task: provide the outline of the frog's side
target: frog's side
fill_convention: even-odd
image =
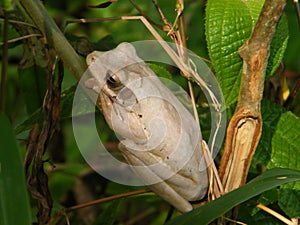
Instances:
[[[201,145],[201,136],[195,141],[196,126],[192,125],[195,121],[192,116],[169,90],[162,84],[154,73],[136,54],[134,47],[128,43],[122,43],[116,49],[106,52],[94,52],[87,56],[87,63],[93,78],[86,81],[86,86],[95,90],[99,95],[104,116],[111,129],[120,135],[123,139],[120,143],[120,149],[128,162],[146,185],[157,194],[183,213],[189,211],[193,208],[188,201],[200,200],[206,193],[208,180],[206,170],[199,171],[201,161],[203,165]]]

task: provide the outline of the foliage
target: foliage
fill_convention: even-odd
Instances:
[[[259,145],[254,156],[248,177],[249,183],[238,189],[187,214],[179,216],[175,214],[167,224],[205,224],[220,216],[238,204],[241,204],[237,219],[244,222],[260,224],[280,224],[277,220],[245,201],[250,199],[256,203],[264,203],[289,218],[300,218],[300,182],[286,183],[299,180],[300,140],[299,132],[300,98],[299,93],[290,104],[283,104],[288,100],[282,96],[284,91],[293,89],[300,73],[299,40],[300,33],[292,4],[290,0],[278,26],[277,31],[272,43],[266,78],[264,98],[261,107],[263,122],[263,129]],[[32,202],[30,207],[25,189],[25,181],[22,171],[20,157],[24,159],[26,144],[23,140],[28,138],[29,131],[37,121],[42,125],[40,114],[47,86],[46,76],[56,63],[53,51],[41,36],[40,30],[32,26],[10,23],[9,29],[3,33],[8,32],[9,39],[27,35],[37,34],[39,35],[9,44],[8,58],[2,58],[2,62],[8,61],[5,98],[5,112],[15,130],[20,146],[19,150],[10,126],[4,116],[0,115],[1,136],[0,165],[0,204],[1,208],[0,224],[31,224],[31,214],[36,214],[36,203]],[[224,94],[230,118],[230,110],[234,109],[239,91],[242,61],[238,54],[238,50],[249,37],[259,15],[263,2],[258,0],[251,1],[233,0],[208,0],[206,5],[201,1],[188,1],[185,4],[184,14],[188,48],[202,57],[209,59]],[[81,155],[73,135],[71,114],[73,97],[77,82],[70,70],[65,67],[60,104],[60,122],[56,132],[47,149],[43,163],[49,179],[50,190],[54,201],[53,216],[63,208],[99,198],[135,190],[137,187],[129,187],[108,181],[90,169]],[[65,24],[67,19],[103,17],[113,17],[139,14],[128,1],[114,2],[106,8],[93,9],[87,6],[100,4],[97,0],[84,1],[44,1],[46,9],[63,31],[65,36],[83,60],[86,55],[93,50],[108,50],[114,48],[119,42],[154,39],[140,21],[110,21],[82,24]],[[143,194],[78,210],[67,215],[72,224],[151,224],[163,224],[169,209],[168,205],[153,194]],[[6,0],[0,9],[1,18],[8,14],[10,20],[18,20],[32,24],[34,23],[19,1],[14,4]],[[209,131],[209,108],[199,88],[195,87],[200,120],[203,136],[207,138]],[[100,113],[97,114],[99,134],[102,141],[107,144],[114,155],[119,157],[113,132],[109,129]],[[179,72],[154,63],[151,68],[164,77],[171,78],[185,88],[186,80],[179,76]],[[137,5],[153,20],[160,23],[160,17],[151,1],[141,1]],[[175,2],[161,1],[159,4],[167,19],[172,22],[176,19]],[[286,64],[286,73],[279,73],[280,79],[274,79],[282,61]],[[82,102],[81,111],[77,116],[83,117],[89,113]],[[89,145],[89,130],[85,130],[82,135],[86,135],[86,144]],[[160,32],[166,41],[171,41],[164,32]],[[58,224],[67,224],[60,216]],[[59,70],[55,67],[54,71],[55,77]]]
[[[263,4],[263,1],[256,1],[245,2],[241,1],[208,1],[206,9],[206,32],[209,54],[219,82],[222,89],[227,106],[229,106],[237,101],[239,91],[241,72],[242,61],[238,53],[238,50],[250,36],[252,29],[256,22]],[[284,16],[278,26],[277,31],[273,39],[269,61],[269,68],[267,71],[266,78],[269,78],[276,70],[283,57],[283,54],[286,48],[288,37],[288,30],[287,21]]]
[[[1,213],[0,222],[1,225],[12,224],[22,224],[27,225],[31,224],[31,216],[29,200],[26,188],[25,182],[24,171],[22,167],[21,155],[19,150],[17,141],[15,137],[13,129],[10,124],[7,117],[2,113],[0,113],[0,124],[1,130],[0,141],[1,145],[0,158],[0,209]]]
[[[176,218],[168,224],[172,225],[187,224],[197,224],[201,225],[208,224],[219,217],[220,217],[230,210],[232,207],[237,205],[265,191],[284,183],[300,180],[299,171],[295,171],[283,169],[274,169],[268,171],[252,180],[252,181],[240,188],[226,194],[212,202],[208,203],[203,206],[196,209],[186,214]]]

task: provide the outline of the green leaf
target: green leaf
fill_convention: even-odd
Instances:
[[[300,119],[291,112],[287,112],[282,114],[276,128],[276,130],[272,139],[272,154],[271,159],[267,168],[282,167],[300,170],[300,132],[299,134],[300,126]],[[293,183],[295,184],[282,185],[280,189],[279,196],[279,205],[286,214],[291,217],[300,217],[300,182]]]
[[[0,112],[0,130],[2,131],[0,135],[0,141],[1,145],[0,154],[0,225],[14,225],[18,224],[31,225],[31,215],[29,201],[26,188],[25,181],[24,171],[22,166],[22,162],[20,152],[14,134],[13,130],[7,118]]]
[[[279,192],[279,201],[278,203],[281,209],[291,218],[299,218],[300,216],[300,191],[286,188],[281,188]]]
[[[172,78],[171,73],[170,75],[169,71],[165,70],[167,69],[159,65],[151,63],[147,63],[147,64],[152,71],[159,77],[160,77],[164,78],[169,79],[171,80]]]
[[[236,220],[238,221],[245,222],[250,225],[254,224],[257,225],[283,225],[284,223],[273,216],[259,209],[252,204],[248,203],[244,203],[239,207],[239,211],[238,216]],[[269,207],[271,208],[277,212],[281,212],[278,206],[277,206],[273,204]],[[256,212],[253,216],[253,211]]]
[[[270,204],[272,204],[278,201],[279,190],[278,188],[274,188],[261,194],[257,200],[257,202],[262,204],[266,206]],[[254,207],[252,212],[252,216],[256,215],[257,213],[257,212],[261,211],[261,209],[256,207]]]
[[[242,63],[242,61],[238,53],[238,50],[250,36],[254,22],[257,20],[263,1],[259,0],[251,1],[251,3],[246,4],[247,1],[237,0],[208,0],[206,11],[206,37],[208,45],[208,49],[209,55],[216,73],[217,78],[222,89],[227,106],[233,104],[237,99],[240,83],[240,74]]]
[[[93,224],[94,225],[113,225],[116,219],[117,211],[118,213],[118,208],[122,199],[119,199],[112,201],[109,205],[99,216]]]
[[[18,134],[24,131],[31,129],[38,119],[39,111],[41,110],[37,110],[24,121],[15,128],[15,133]]]
[[[6,11],[9,11],[13,9],[13,1],[11,0],[3,0],[2,2],[1,0],[0,7],[2,8]]]
[[[222,89],[227,107],[236,102],[239,92],[241,74],[242,60],[238,54],[238,50],[250,36],[253,28],[257,20],[264,2],[260,0],[247,1],[239,0],[208,0],[206,11],[206,37],[209,55],[213,65],[217,78]],[[271,44],[270,55],[268,63],[267,73],[266,78],[270,77],[277,69],[282,59],[287,46],[288,36],[288,27],[287,20],[284,15],[279,24]]]
[[[272,139],[272,157],[270,162],[267,168],[282,167],[296,169],[300,169],[300,122],[299,118],[290,112],[285,112],[280,118],[277,125],[275,133]]]
[[[272,150],[272,139],[277,128],[277,124],[280,119],[281,116],[285,111],[282,107],[277,104],[271,102],[268,100],[264,99],[261,103],[261,112],[262,116],[263,126],[261,137],[257,148],[251,162],[250,172],[257,174],[257,173],[261,171],[257,171],[258,167],[262,169],[267,166],[267,165],[271,158]]]
[[[260,164],[269,168],[274,168],[281,167],[295,169],[300,169],[300,136],[299,132],[300,126],[300,119],[291,112],[285,112],[285,110],[278,105],[265,100],[262,103],[263,131],[259,145],[252,160],[251,171],[254,172],[256,168],[256,165]],[[282,185],[277,196],[278,203],[281,209],[290,217],[300,217],[300,182],[295,183]],[[271,199],[271,196],[263,196],[267,201],[274,202],[274,199]]]
[[[20,68],[19,71],[19,77],[21,85],[22,90],[24,94],[28,114],[31,114],[41,107],[46,90],[46,73],[45,68],[40,67],[35,65],[32,66],[27,68]]]
[[[274,36],[272,40],[270,52],[270,56],[269,56],[267,69],[266,74],[266,79],[267,79],[272,76],[280,64],[283,58],[285,51],[286,50],[289,37],[288,21],[287,20],[286,16],[283,14],[282,18],[280,20],[278,25]]]
[[[293,170],[287,169],[272,169],[267,171],[261,175],[257,177],[245,185],[233,191],[228,193],[217,199],[191,211],[183,215],[179,216],[167,223],[167,225],[176,225],[187,224],[191,225],[195,224],[200,225],[204,225],[209,223],[221,216],[231,209],[235,206],[263,192],[285,183],[292,182],[300,180],[300,171]]]

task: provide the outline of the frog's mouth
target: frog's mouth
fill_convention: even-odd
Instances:
[[[123,107],[129,108],[127,107],[132,107],[138,102],[136,97],[133,91],[129,88],[123,85],[122,86],[119,90],[114,90],[110,88],[108,84],[106,84],[103,88],[103,93],[107,96],[110,101],[111,104],[115,103]]]

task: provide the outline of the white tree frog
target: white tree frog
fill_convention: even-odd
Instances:
[[[153,191],[180,211],[185,212],[192,210],[192,205],[188,202],[202,199],[207,192],[208,178],[205,163],[203,159],[201,147],[201,135],[199,127],[190,112],[183,106],[169,89],[161,82],[153,71],[137,56],[135,48],[130,43],[121,43],[118,47],[110,51],[104,52],[95,51],[87,56],[87,63],[89,67],[89,72],[92,77],[85,82],[86,87],[94,89],[99,95],[103,114],[108,124],[117,134],[120,139],[119,147],[124,157],[141,180]]]

